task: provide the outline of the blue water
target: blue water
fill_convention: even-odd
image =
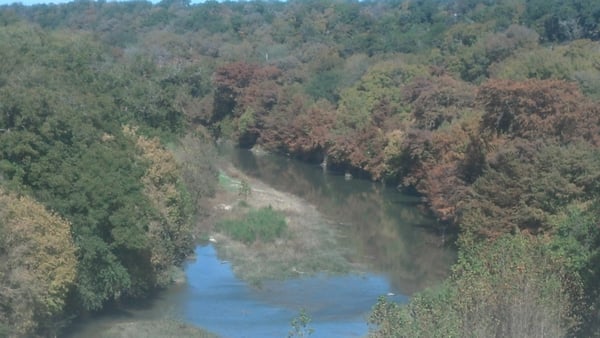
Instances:
[[[239,338],[246,337],[286,337],[292,328],[291,321],[304,309],[311,318],[309,325],[315,331],[310,337],[362,337],[368,333],[367,318],[369,312],[379,297],[394,291],[386,277],[372,274],[332,276],[319,275],[312,277],[263,283],[259,289],[249,286],[235,277],[229,264],[220,261],[213,246],[201,246],[196,248],[196,261],[190,263],[186,266],[187,286],[177,295],[186,301],[176,302],[183,306],[180,316],[182,320],[201,327],[225,337]],[[400,295],[388,296],[398,302],[407,302],[407,297]]]

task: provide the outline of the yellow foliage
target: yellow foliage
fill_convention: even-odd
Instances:
[[[148,169],[142,179],[145,194],[149,199],[154,209],[160,214],[148,224],[148,235],[152,252],[150,260],[156,274],[159,285],[164,285],[170,282],[169,272],[171,267],[176,264],[183,258],[181,253],[190,245],[191,235],[191,228],[184,209],[185,203],[182,193],[178,188],[180,177],[179,168],[173,154],[162,145],[158,138],[148,138],[137,134],[135,128],[124,126],[123,133],[133,138],[140,153],[141,158],[149,163]]]
[[[0,273],[0,318],[7,321],[15,335],[27,335],[44,326],[49,325],[52,318],[62,313],[67,294],[76,277],[76,249],[71,236],[70,224],[58,216],[46,210],[44,206],[28,197],[6,193],[0,189],[0,218],[2,239],[0,243]]]
[[[396,129],[386,134],[387,143],[383,151],[383,155],[385,166],[385,170],[387,174],[393,174],[393,171],[400,167],[401,163],[398,163],[400,157],[404,150],[404,143],[406,135],[402,130]]]

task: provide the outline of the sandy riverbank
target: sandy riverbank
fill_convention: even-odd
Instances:
[[[199,224],[199,230],[204,238],[212,237],[221,259],[230,261],[237,276],[256,285],[265,279],[278,279],[313,274],[318,272],[331,273],[348,272],[352,267],[345,257],[346,252],[338,240],[336,227],[325,219],[314,206],[293,195],[276,190],[259,180],[247,176],[231,165],[226,165],[221,168],[220,188],[215,197],[210,200],[208,206],[208,216]],[[250,210],[270,206],[286,215],[287,231],[283,237],[269,243],[258,242],[248,245],[232,240],[222,233],[217,232],[214,226],[219,219],[238,217]],[[242,181],[247,182],[252,192],[245,199],[238,193]]]

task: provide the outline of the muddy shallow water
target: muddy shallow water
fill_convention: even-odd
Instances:
[[[229,263],[221,259],[213,246],[197,246],[195,260],[187,263],[185,269],[187,283],[164,291],[143,305],[83,322],[73,330],[72,337],[97,337],[114,323],[161,318],[172,318],[201,327],[224,337],[286,337],[292,328],[290,322],[303,308],[312,320],[308,326],[315,330],[311,337],[359,337],[368,334],[367,316],[378,297],[383,296],[405,303],[414,292],[439,282],[447,275],[449,267],[455,259],[455,251],[446,242],[443,232],[436,230],[435,221],[420,211],[418,198],[401,194],[397,190],[364,180],[347,180],[341,173],[324,173],[318,165],[310,165],[280,156],[265,154],[257,156],[246,150],[228,149],[221,155],[245,174],[260,180],[279,191],[290,193],[317,207],[318,211],[339,231],[339,238],[347,249],[347,259],[353,264],[361,267],[360,272],[343,275],[318,274],[314,276],[263,282],[258,288],[236,278]]]

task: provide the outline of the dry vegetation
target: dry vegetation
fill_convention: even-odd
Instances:
[[[111,328],[100,334],[99,338],[135,338],[139,337],[154,338],[174,338],[178,337],[201,338],[216,338],[216,335],[192,326],[178,321],[166,319],[155,321],[139,321],[125,322],[114,325]]]
[[[314,206],[293,195],[278,191],[258,180],[245,175],[229,164],[220,174],[229,177],[211,202],[211,216],[201,224],[201,232],[214,231],[214,225],[219,219],[239,217],[251,209],[257,209],[270,206],[275,210],[284,214],[287,222],[287,231],[282,237],[270,242],[258,241],[250,244],[234,241],[222,233],[216,232],[212,235],[216,242],[216,246],[222,259],[231,261],[235,272],[241,278],[256,283],[266,279],[284,278],[319,272],[337,273],[348,271],[350,266],[344,255],[344,248],[338,243],[336,229],[321,216]],[[248,182],[251,192],[245,200],[239,193],[237,187],[241,186],[242,181]]]

